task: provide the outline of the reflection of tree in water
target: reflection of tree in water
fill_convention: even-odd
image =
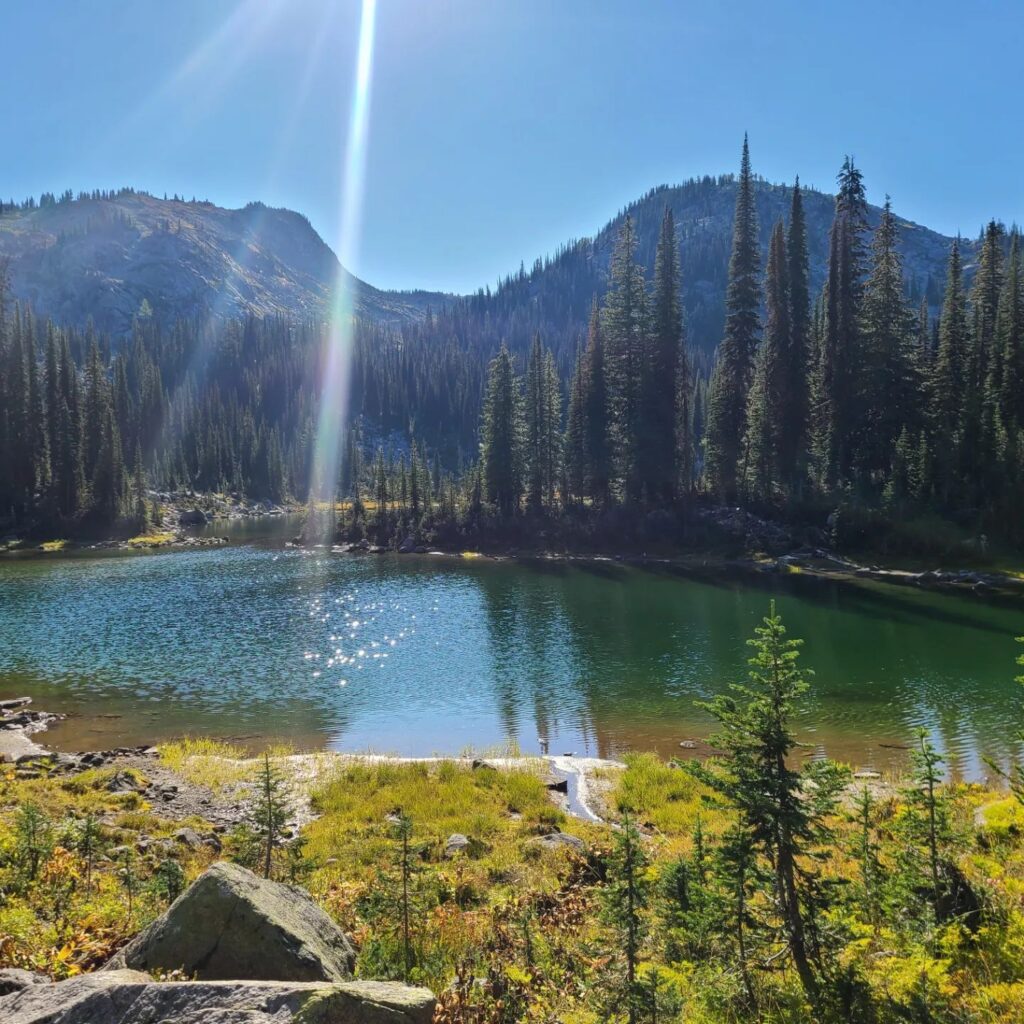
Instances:
[[[802,661],[816,672],[807,714],[798,725],[803,739],[814,747],[860,764],[898,764],[919,723],[928,725],[953,768],[975,777],[985,773],[979,750],[1006,760],[1014,750],[1014,711],[1019,703],[1013,680],[1013,612],[943,595],[778,576],[729,578],[718,572],[702,577],[664,566],[639,569],[601,562],[511,567],[485,574],[481,582],[494,659],[495,685],[505,728],[533,746],[522,717],[530,706],[540,735],[555,742],[585,742],[583,751],[608,755],[636,746],[676,753],[679,740],[706,735],[710,723],[696,705],[746,677],[747,641],[775,593],[791,636],[805,639]]]
[[[579,650],[566,615],[566,594],[555,573],[503,566],[481,575],[480,584],[493,659],[493,682],[500,716],[507,736],[520,738],[525,750],[549,748],[551,753],[560,753],[551,744],[568,732],[589,746],[591,729],[586,710],[572,682],[577,678]],[[521,719],[529,708],[532,726]]]

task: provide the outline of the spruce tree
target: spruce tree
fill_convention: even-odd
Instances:
[[[996,353],[993,360],[999,362],[997,406],[1002,422],[1008,429],[1024,427],[1024,275],[1021,268],[1020,234],[1014,232],[1011,238],[1009,256],[998,307],[996,327]]]
[[[788,350],[782,364],[782,392],[786,396],[777,430],[777,453],[780,481],[790,494],[799,497],[807,470],[807,437],[809,408],[810,308],[809,263],[806,224],[801,187],[797,177],[793,191],[786,244],[789,293],[789,325]]]
[[[589,327],[588,344],[584,359],[582,408],[585,461],[585,486],[588,495],[596,505],[605,506],[609,503],[612,473],[612,444],[610,424],[610,407],[603,333],[596,302],[592,306]]]
[[[582,352],[577,351],[570,388],[564,444],[564,456],[566,492],[563,496],[563,503],[578,502],[584,494],[586,477],[585,419],[584,402],[584,361]]]
[[[940,494],[944,504],[948,502],[956,485],[956,471],[953,456],[960,435],[963,409],[963,385],[967,368],[968,348],[968,324],[959,239],[955,239],[951,248],[948,264],[947,281],[939,323],[939,342],[930,380],[930,412]]]
[[[481,460],[486,501],[496,507],[502,516],[509,517],[518,511],[522,492],[522,455],[521,396],[508,349],[503,345],[498,354],[490,363],[481,429]]]
[[[906,303],[902,263],[897,247],[897,225],[887,196],[880,221],[873,238],[871,271],[864,287],[860,378],[861,382],[861,417],[857,458],[859,466],[869,485],[882,486],[890,468],[895,443],[902,431],[918,429],[916,397],[920,387],[913,329],[913,317]]]
[[[647,298],[642,267],[636,261],[636,236],[632,218],[626,214],[612,254],[602,325],[607,345],[607,377],[609,401],[617,453],[618,471],[626,498],[631,501],[638,500],[642,491],[641,462],[641,427],[642,377],[647,356],[649,323]]]
[[[649,352],[644,367],[641,418],[640,459],[644,490],[649,501],[669,506],[674,499],[679,475],[679,449],[677,445],[679,389],[689,389],[685,352],[680,290],[680,266],[674,219],[671,209],[665,208],[656,249],[651,316],[651,335]]]
[[[780,927],[805,994],[817,1017],[821,1008],[822,949],[808,937],[816,928],[816,915],[821,912],[817,874],[812,865],[835,841],[829,824],[846,778],[836,764],[824,760],[796,766],[791,758],[797,741],[791,724],[809,687],[806,673],[797,666],[801,641],[789,639],[773,601],[768,615],[748,643],[753,648],[748,683],[732,685],[731,692],[704,705],[718,722],[719,731],[710,738],[713,746],[723,752],[719,761],[689,763],[686,768],[734,809],[753,850],[770,867]]]
[[[787,363],[791,346],[790,302],[787,260],[783,225],[780,220],[774,227],[770,242],[765,286],[766,318],[763,339],[758,349],[753,383],[750,393],[747,417],[748,431],[745,444],[748,454],[746,462],[746,489],[753,496],[762,501],[770,499],[776,486],[783,479],[779,456],[779,440],[789,397],[785,389],[788,382]]]
[[[748,142],[745,135],[738,182],[732,248],[726,297],[726,319],[724,336],[719,347],[708,400],[705,448],[705,468],[709,489],[723,502],[735,500],[738,482],[744,471],[745,457],[743,442],[746,435],[746,409],[760,327],[760,260],[753,176],[751,172]]]
[[[860,320],[866,260],[864,236],[867,230],[867,208],[862,175],[848,156],[838,177],[835,217],[830,235],[829,256],[813,388],[813,450],[816,480],[820,489],[828,494],[850,479],[856,450],[856,433],[861,414],[859,403],[861,359]]]

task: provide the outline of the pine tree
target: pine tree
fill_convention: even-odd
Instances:
[[[481,431],[481,461],[483,472],[485,497],[505,518],[518,512],[522,491],[522,456],[521,401],[518,384],[508,349],[503,345],[497,356],[490,362]]]
[[[967,370],[959,456],[961,476],[972,485],[974,501],[984,501],[984,495],[997,488],[999,481],[992,478],[998,441],[997,412],[1001,361],[994,358],[996,346],[996,324],[1003,277],[1003,228],[993,220],[986,226],[970,298],[973,317],[973,329],[968,351]]]
[[[650,502],[669,506],[674,501],[679,474],[679,451],[677,438],[679,409],[678,388],[688,389],[681,304],[679,254],[673,214],[667,207],[663,216],[656,250],[651,308],[651,331],[649,352],[643,368],[640,441],[640,471],[646,496]]]
[[[902,262],[897,247],[897,227],[888,196],[872,244],[873,257],[871,271],[865,284],[861,330],[861,420],[858,432],[857,461],[869,484],[881,484],[889,472],[894,446],[902,431],[918,429],[916,396],[920,385],[913,333],[913,317],[905,301]]]
[[[775,904],[794,965],[810,1005],[817,1015],[821,1001],[821,948],[809,938],[821,909],[813,858],[835,842],[829,824],[846,777],[833,762],[822,761],[796,766],[791,756],[796,744],[791,721],[809,687],[807,673],[796,666],[801,641],[786,638],[786,630],[772,602],[770,612],[748,643],[754,650],[747,685],[732,685],[731,692],[704,705],[720,725],[710,742],[723,753],[720,762],[688,763],[687,769],[733,807],[753,849],[772,870]]]
[[[547,405],[548,395],[544,361],[544,349],[541,343],[541,336],[537,333],[529,350],[529,359],[526,365],[525,407],[526,435],[525,461],[526,465],[526,506],[532,513],[540,512],[544,504],[548,469],[546,448],[548,417]]]
[[[627,808],[623,808],[622,822],[614,837],[607,882],[602,892],[602,907],[604,920],[613,929],[616,950],[621,951],[623,978],[613,980],[613,1010],[625,1002],[629,1024],[637,1024],[643,1002],[637,975],[641,946],[646,934],[647,925],[645,911],[650,903],[650,884],[645,872],[648,862],[641,838]]]
[[[279,770],[271,762],[269,754],[265,753],[254,784],[254,794],[248,817],[248,825],[258,845],[263,878],[272,878],[274,849],[280,844],[288,812],[288,802],[284,780]]]
[[[136,443],[132,484],[133,512],[136,523],[136,527],[139,533],[145,533],[150,524],[150,516],[146,493],[145,476],[142,457],[141,447]]]
[[[587,493],[594,503],[603,506],[609,502],[612,470],[612,444],[610,428],[610,409],[603,334],[596,302],[591,311],[587,349],[584,358],[582,411],[585,460],[585,485]]]
[[[585,422],[584,399],[584,364],[583,353],[578,351],[576,356],[570,388],[564,444],[564,458],[566,491],[563,495],[563,503],[579,502],[585,491],[586,469]]]
[[[812,444],[818,487],[828,494],[850,479],[856,450],[855,437],[860,418],[858,399],[861,390],[858,378],[861,365],[860,322],[866,259],[864,236],[867,230],[867,206],[861,173],[848,156],[838,177],[839,187],[836,199],[836,212],[830,236],[830,248],[812,401],[814,433]]]
[[[733,501],[736,495],[738,482],[744,474],[745,455],[743,444],[746,433],[746,409],[760,325],[760,261],[754,187],[750,164],[748,142],[745,135],[737,191],[732,250],[726,299],[726,321],[723,339],[719,347],[707,405],[707,431],[705,443],[705,468],[709,489],[723,501]]]
[[[946,505],[956,484],[953,456],[961,429],[963,408],[963,385],[967,368],[968,348],[968,322],[964,291],[959,239],[955,239],[951,249],[948,263],[947,282],[939,324],[939,342],[930,380],[930,397],[929,408],[932,421],[933,445],[939,465],[937,471],[941,499]]]
[[[785,390],[788,381],[787,366],[791,345],[790,301],[787,260],[783,225],[780,220],[774,227],[770,242],[765,288],[766,318],[763,339],[758,349],[753,383],[750,393],[747,417],[748,429],[745,445],[748,454],[746,462],[746,487],[750,494],[762,501],[770,499],[776,486],[783,478],[779,457],[778,440],[783,424],[789,396]]]
[[[998,376],[997,405],[1002,422],[1008,427],[1024,428],[1024,275],[1021,270],[1020,234],[1014,232],[1011,238],[1009,256],[997,312],[996,333],[997,354],[993,358],[1002,365]]]
[[[611,421],[615,426],[618,469],[626,498],[631,501],[638,500],[642,491],[641,464],[641,433],[642,373],[646,361],[649,326],[648,306],[642,267],[636,262],[636,237],[632,219],[628,214],[624,219],[611,259],[608,291],[606,295],[602,326],[607,345],[607,378]]]
[[[807,440],[809,405],[810,315],[809,263],[805,217],[801,188],[798,177],[793,189],[786,245],[789,294],[789,345],[782,367],[782,391],[786,398],[777,430],[777,447],[778,469],[781,482],[790,494],[799,497],[807,470]]]

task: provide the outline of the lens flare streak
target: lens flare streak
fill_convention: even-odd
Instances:
[[[364,193],[376,9],[376,0],[362,0],[355,79],[348,125],[341,191],[338,258],[340,262],[323,362],[323,380],[312,476],[312,493],[318,501],[329,502],[333,500],[338,477],[342,430],[346,420],[353,329],[354,297],[353,280],[344,268],[353,265],[360,239],[362,206]]]

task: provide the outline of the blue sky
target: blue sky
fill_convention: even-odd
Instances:
[[[900,214],[947,232],[974,233],[989,216],[1024,223],[1024,134],[1020,130],[1024,4],[1018,2],[756,3],[559,0],[378,0],[359,234],[350,256],[351,269],[377,286],[471,290],[601,225],[618,209],[653,185],[736,169],[743,130],[749,131],[754,169],[769,178],[830,188],[844,153],[852,153],[864,170],[871,200],[890,194]],[[301,210],[336,250],[342,242],[341,201],[360,16],[359,0],[11,0],[3,5],[4,52],[0,61],[1,195],[18,198],[41,191],[131,185],[236,206],[253,199]]]

